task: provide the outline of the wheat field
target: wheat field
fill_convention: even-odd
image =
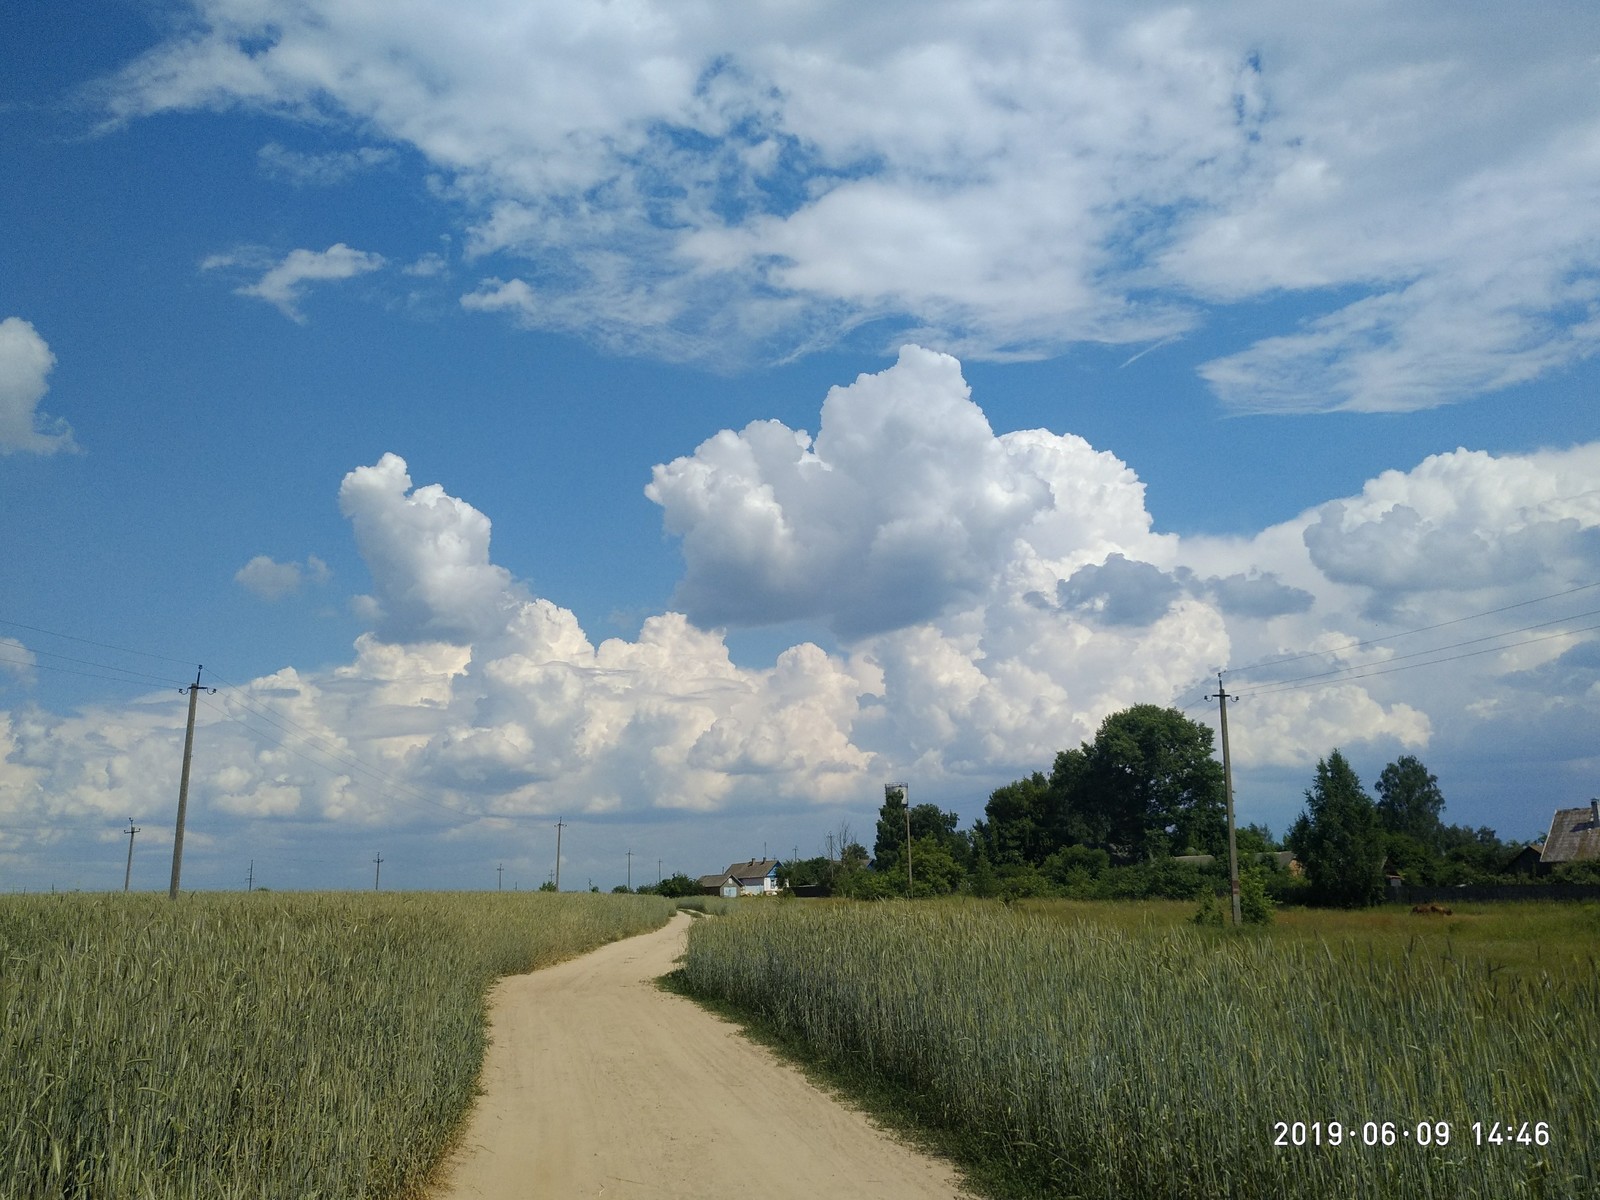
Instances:
[[[681,983],[692,993],[734,1009],[866,1089],[893,1088],[896,1102],[1016,1195],[1082,1197],[1506,1198],[1595,1196],[1600,1170],[1600,982],[1592,957],[1564,976],[1509,977],[1480,962],[1415,953],[1370,955],[1355,941],[1216,935],[1184,926],[1056,920],[990,903],[779,903],[753,905],[692,927]]]
[[[254,894],[245,895],[125,896],[10,896],[0,902],[0,1197],[94,1200],[385,1198],[414,1194],[445,1149],[473,1097],[485,1045],[485,995],[494,978],[542,966],[665,923],[674,907],[658,897],[483,893],[431,894]]]

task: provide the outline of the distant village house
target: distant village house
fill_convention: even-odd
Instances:
[[[1600,799],[1592,799],[1587,806],[1556,810],[1540,856],[1541,869],[1546,871],[1566,863],[1600,861]]]
[[[778,860],[764,859],[731,864],[723,873],[701,877],[700,882],[702,893],[719,895],[730,898],[740,896],[776,894],[780,889],[778,878]]]

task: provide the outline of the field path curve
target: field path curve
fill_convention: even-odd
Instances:
[[[859,1112],[846,1108],[728,1023],[654,984],[681,956],[690,918],[681,913],[659,931],[626,939],[557,966],[501,980],[491,995],[491,1040],[477,1098],[458,1148],[440,1172],[434,1200],[567,1200],[653,1198],[696,1200],[758,1192],[771,1200],[812,1200],[823,1195],[887,1200],[966,1200],[952,1168],[881,1133]]]

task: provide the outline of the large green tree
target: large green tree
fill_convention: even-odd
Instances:
[[[1445,800],[1436,779],[1416,756],[1406,755],[1386,765],[1375,784],[1377,813],[1381,823],[1388,832],[1408,836],[1435,854],[1440,848],[1442,825],[1440,816]]]
[[[914,858],[924,840],[936,844],[964,870],[969,850],[968,836],[958,831],[959,813],[939,809],[936,804],[925,803],[911,806],[909,814]],[[907,815],[905,792],[899,785],[892,785],[885,788],[885,800],[879,812],[873,858],[878,871],[903,870]]]
[[[1132,862],[1191,849],[1216,853],[1225,848],[1224,772],[1212,754],[1213,736],[1209,727],[1190,720],[1177,710],[1144,703],[1111,715],[1103,721],[1093,741],[1083,746],[1081,762],[1064,755],[1057,758],[1066,793],[1062,823],[1079,841],[1106,849],[1117,861]]]
[[[1041,772],[1034,772],[1031,776],[1002,786],[992,791],[985,809],[985,817],[974,823],[973,839],[990,863],[1002,865],[1038,864],[1056,848],[1050,819],[1051,799],[1049,782]]]
[[[1222,768],[1212,755],[1212,731],[1174,709],[1147,704],[1135,706],[1106,717],[1092,741],[1057,754],[1048,779],[1038,772],[993,791],[982,819],[974,827],[974,842],[997,868],[1039,867],[1065,846],[1086,845],[1103,849],[1118,862],[1129,863],[1191,848],[1219,854],[1225,847],[1225,817]]]
[[[1336,748],[1318,764],[1313,785],[1306,793],[1307,808],[1291,829],[1287,839],[1317,894],[1328,903],[1351,907],[1369,904],[1381,897],[1383,885],[1384,838],[1376,807],[1345,758]]]

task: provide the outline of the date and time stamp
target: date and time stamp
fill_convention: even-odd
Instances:
[[[1283,1149],[1361,1147],[1379,1149],[1404,1146],[1437,1147],[1468,1145],[1487,1149],[1548,1146],[1552,1140],[1548,1121],[1506,1119],[1456,1123],[1440,1120],[1422,1120],[1413,1122],[1369,1120],[1344,1122],[1336,1120],[1274,1121],[1272,1146]]]

